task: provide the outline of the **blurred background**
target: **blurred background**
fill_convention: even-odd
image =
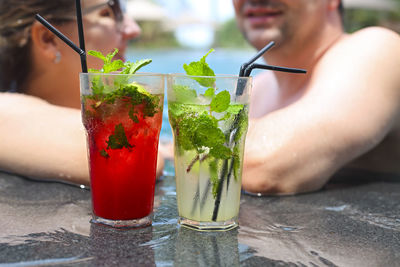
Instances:
[[[145,67],[144,71],[167,73],[183,73],[183,64],[199,59],[211,48],[216,49],[207,59],[208,64],[219,74],[238,74],[240,65],[251,57],[256,52],[243,38],[236,25],[232,1],[233,0],[127,0],[127,11],[139,24],[142,28],[142,35],[131,43],[127,56],[127,60],[134,61],[138,59],[149,58],[153,60],[152,64]],[[345,8],[345,28],[347,32],[353,32],[364,27],[377,25],[389,28],[400,33],[400,0],[343,0]],[[172,136],[167,119],[167,107],[165,101],[164,118],[161,139],[166,141],[171,140]],[[259,71],[254,71],[251,75],[255,75]]]
[[[133,41],[127,59],[132,60],[136,57],[153,57],[152,71],[167,72],[182,72],[182,64],[196,59],[208,51],[211,47],[216,50],[208,59],[211,66],[214,62],[215,71],[221,74],[236,74],[241,63],[255,51],[246,42],[237,28],[232,4],[232,0],[127,0],[127,12],[139,23],[143,30],[140,38]],[[345,10],[345,27],[347,32],[352,32],[367,26],[378,25],[392,29],[400,33],[400,0],[344,0]],[[234,62],[226,62],[229,57]]]
[[[160,48],[172,48],[205,49],[212,47],[217,48],[250,49],[238,30],[234,18],[234,13],[232,4],[232,0],[204,0],[200,1],[192,0],[128,0],[127,9],[128,14],[135,18],[142,27],[143,31],[142,37],[135,42],[136,47],[150,48],[155,49]],[[400,0],[344,0],[344,4],[346,9],[345,18],[345,26],[347,32],[352,32],[363,27],[374,25],[380,25],[394,30],[400,33]]]

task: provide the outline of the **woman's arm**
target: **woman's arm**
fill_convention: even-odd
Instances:
[[[52,105],[38,98],[21,94],[0,93],[0,169],[29,177],[42,179],[63,180],[68,182],[89,185],[89,176],[85,134],[81,119],[80,111],[76,109],[68,108]]]
[[[72,183],[89,185],[89,176],[87,156],[85,131],[82,123],[80,110],[52,105],[38,98],[22,94],[0,93],[0,169],[33,178],[53,180],[61,180]],[[157,167],[157,177],[161,175],[164,163],[163,159],[159,156]]]

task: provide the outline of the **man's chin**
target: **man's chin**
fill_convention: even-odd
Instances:
[[[260,50],[270,42],[273,41],[277,44],[281,42],[281,36],[278,32],[274,31],[260,30],[250,30],[252,31],[248,31],[245,37],[248,42],[257,49]]]

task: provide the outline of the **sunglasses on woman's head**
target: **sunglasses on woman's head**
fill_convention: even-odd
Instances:
[[[83,9],[82,12],[83,14],[87,14],[92,12],[107,5],[111,10],[113,14],[115,20],[117,24],[117,29],[122,29],[123,22],[124,18],[124,14],[126,10],[126,1],[124,0],[108,0],[107,2],[88,7]]]
[[[122,31],[123,29],[124,14],[126,10],[126,0],[108,0],[108,1],[88,7],[84,7],[81,14],[86,15],[90,13],[99,9],[107,7],[111,12],[112,17],[116,23],[116,27],[118,31]],[[54,23],[60,23],[73,20],[76,20],[76,15],[72,14],[63,16],[59,16],[54,14],[50,14],[46,16],[47,21]],[[23,26],[27,22],[31,23],[32,18],[28,18],[24,19],[20,19],[14,24],[19,27]]]

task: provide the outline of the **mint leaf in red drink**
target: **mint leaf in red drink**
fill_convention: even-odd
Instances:
[[[114,110],[124,110],[134,123],[138,123],[147,117],[153,117],[156,113],[161,111],[160,102],[160,97],[149,93],[144,86],[133,81],[131,74],[135,73],[141,68],[152,62],[152,59],[145,59],[134,62],[124,62],[120,60],[113,60],[119,49],[115,49],[110,53],[104,56],[101,52],[90,50],[87,54],[103,60],[103,65],[101,69],[89,69],[90,73],[106,74],[122,70],[118,73],[127,75],[110,76],[104,75],[96,75],[90,76],[91,84],[91,94],[82,96],[84,104],[90,111],[86,109],[85,116],[94,117],[105,121],[109,116],[114,116]],[[113,149],[132,148],[135,146],[129,143],[124,126],[129,127],[129,122],[124,122],[124,125],[120,123],[116,125],[113,133],[108,137],[107,144],[107,148],[99,151],[100,155],[106,158],[110,157],[106,149]]]
[[[104,150],[106,149],[104,149],[100,150],[101,157],[102,156],[106,158],[109,158],[109,154]]]
[[[139,69],[151,63],[153,61],[150,59],[144,59],[134,62],[126,62],[124,66],[124,70],[120,73],[123,74],[132,74],[136,73]]]
[[[106,58],[101,52],[92,50],[90,50],[88,51],[88,55],[90,55],[96,57],[100,59],[104,62],[106,62]]]
[[[100,52],[99,51],[89,50],[87,54],[98,58],[102,60],[103,61],[103,65],[102,69],[98,70],[94,69],[90,69],[89,72],[94,73],[110,73],[116,71],[117,71],[123,67],[124,67],[124,63],[120,60],[112,60],[114,56],[118,53],[118,49],[116,47],[113,52],[110,53],[105,56]]]
[[[128,148],[128,149],[133,147],[133,145],[129,144],[128,140],[126,136],[124,127],[123,127],[122,123],[119,124],[115,126],[114,134],[113,134],[109,136],[109,140],[105,142],[108,144],[107,148],[110,149],[117,149]]]
[[[150,59],[144,59],[133,62],[126,61],[125,63],[121,60],[112,60],[119,51],[116,47],[114,51],[104,56],[101,52],[92,50],[88,50],[88,55],[101,59],[103,62],[103,66],[100,70],[94,69],[89,69],[89,73],[111,73],[116,71],[121,70],[121,74],[133,74],[137,72],[141,68],[151,63],[153,61]]]
[[[103,72],[105,73],[109,73],[117,71],[124,67],[124,64],[122,60],[114,60],[108,64],[104,64],[103,68]]]
[[[98,108],[102,103],[106,103],[110,104],[114,103],[117,98],[123,98],[130,97],[133,106],[144,104],[144,116],[148,116],[152,117],[158,111],[159,97],[152,95],[141,85],[129,82],[129,76],[116,77],[113,85],[108,85],[103,82],[100,76],[94,76],[92,82],[92,89],[93,95],[84,97],[95,100]],[[112,60],[114,56],[118,53],[118,49],[114,49],[114,51],[104,56],[101,52],[90,50],[88,54],[103,60],[104,64],[102,70],[96,70],[92,69],[89,71],[96,73],[108,73],[116,71],[122,68],[121,74],[133,74],[142,67],[152,62],[152,59],[147,59],[139,60],[133,63],[128,61],[129,62],[124,63],[120,60]],[[130,116],[133,121],[137,122],[137,117]],[[105,92],[109,91],[109,93]]]
[[[131,108],[128,113],[129,116],[132,120],[133,121],[136,123],[139,123],[139,120],[136,114],[135,113],[134,109],[132,108]]]
[[[105,56],[105,58],[104,63],[107,64],[112,62],[112,58],[120,51],[116,48],[113,49],[115,50],[111,52]]]

